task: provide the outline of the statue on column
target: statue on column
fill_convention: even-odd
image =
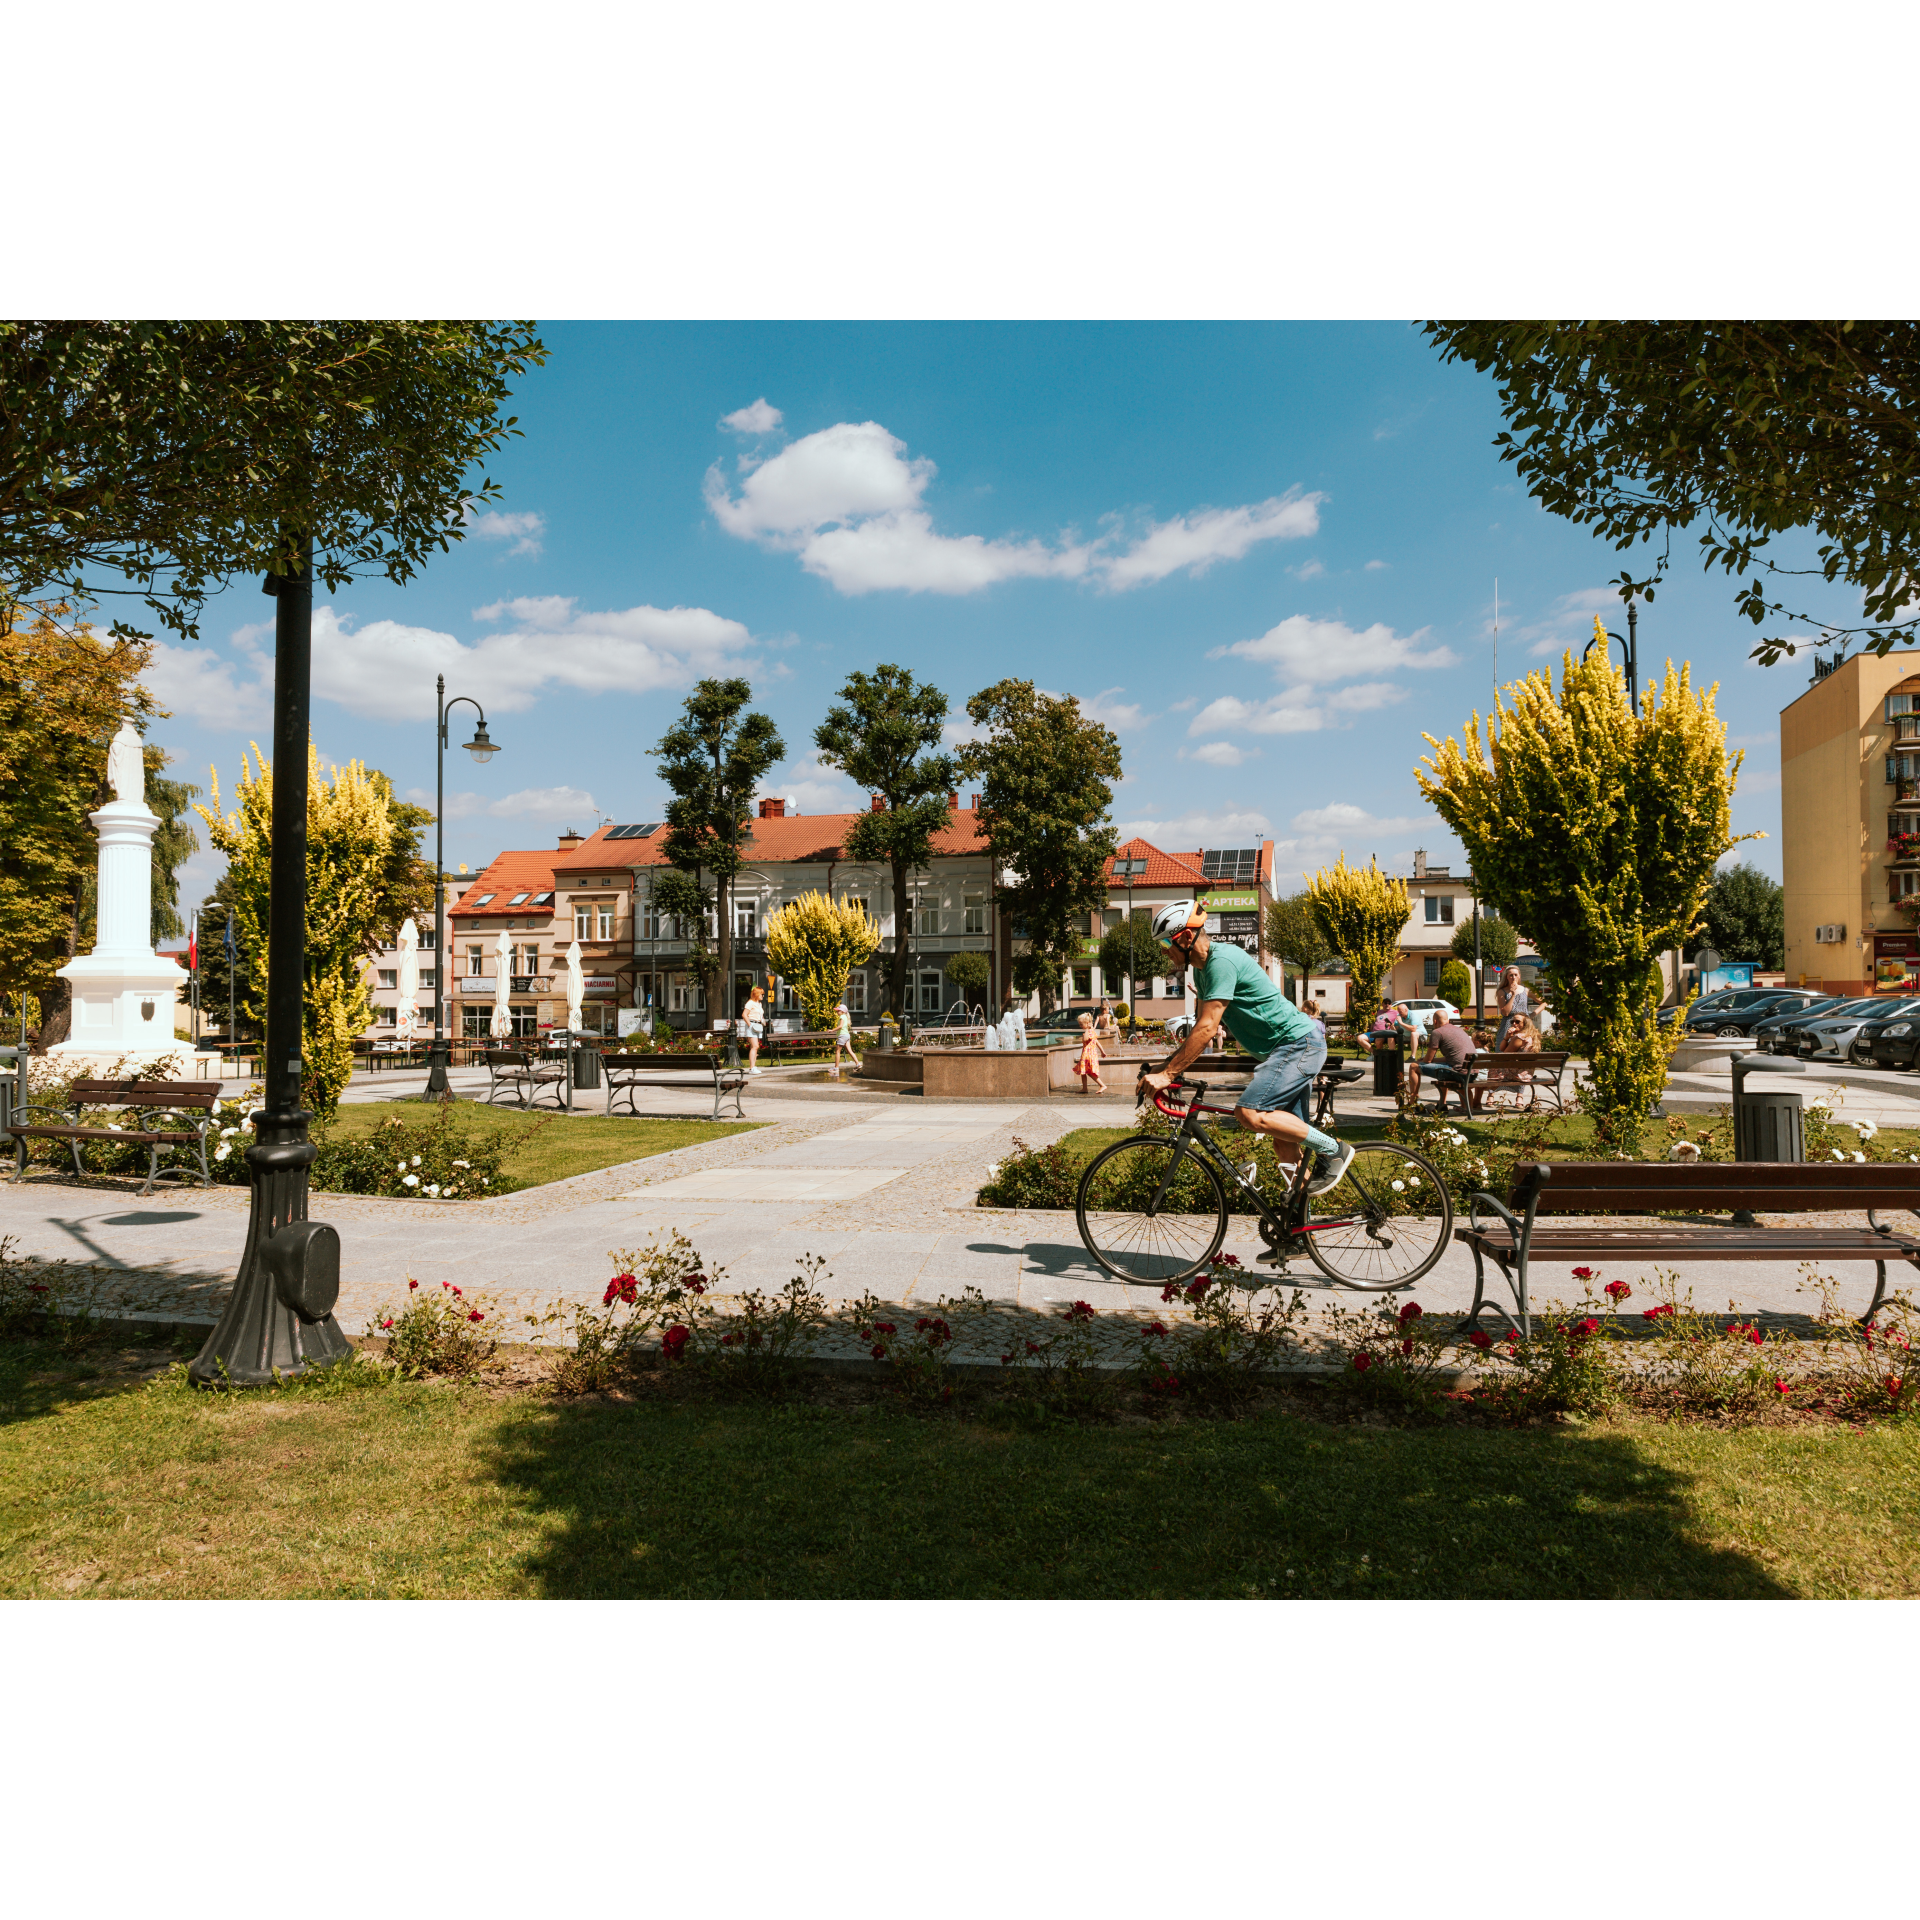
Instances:
[[[143,744],[131,718],[126,718],[110,745],[107,764],[107,776],[117,802],[144,805],[144,765]]]

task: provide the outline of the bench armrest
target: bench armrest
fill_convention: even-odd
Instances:
[[[25,1116],[36,1112],[61,1116],[77,1124],[80,1113],[84,1110],[81,1104],[58,1102],[30,1102],[14,1106],[12,1111],[15,1119],[20,1121]]]
[[[1523,1222],[1501,1201],[1490,1192],[1476,1191],[1469,1195],[1468,1208],[1470,1226],[1477,1224],[1477,1217],[1482,1205],[1507,1223],[1517,1243],[1523,1231]]]

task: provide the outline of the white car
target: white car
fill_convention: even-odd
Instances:
[[[1461,1010],[1441,998],[1399,1000],[1393,1003],[1418,1036],[1424,1039],[1428,1028],[1436,1018],[1457,1019]]]

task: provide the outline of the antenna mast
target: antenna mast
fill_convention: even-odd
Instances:
[[[1498,635],[1499,619],[1498,581],[1495,576],[1494,585],[1493,643],[1493,674],[1494,682],[1493,695],[1496,711],[1498,706]]]

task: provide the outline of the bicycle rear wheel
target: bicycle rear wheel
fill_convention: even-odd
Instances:
[[[1309,1199],[1308,1251],[1315,1264],[1332,1280],[1355,1289],[1387,1291],[1408,1287],[1437,1264],[1452,1235],[1453,1207],[1442,1178],[1421,1155],[1383,1142],[1358,1143],[1349,1169],[1338,1186]]]
[[[1096,1264],[1113,1277],[1127,1282],[1161,1284],[1188,1280],[1207,1267],[1224,1239],[1228,1217],[1227,1199],[1216,1170],[1189,1144],[1175,1165],[1179,1139],[1142,1135],[1107,1148],[1088,1165],[1077,1192],[1076,1216],[1082,1240]]]

